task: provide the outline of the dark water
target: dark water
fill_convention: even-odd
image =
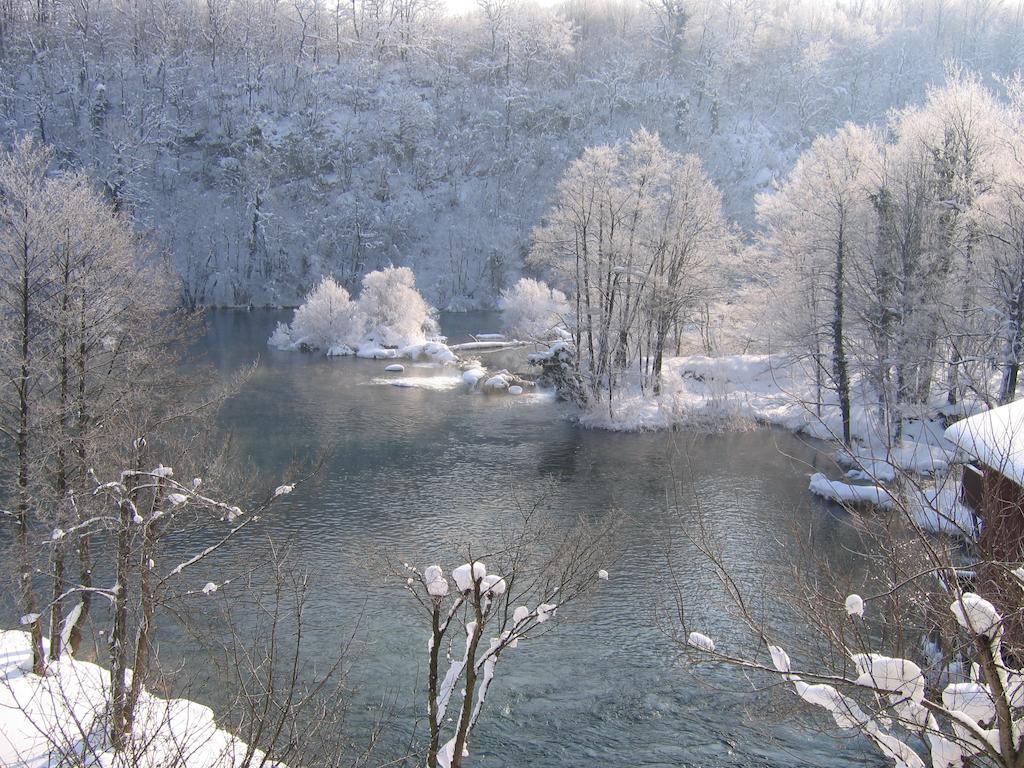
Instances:
[[[357,732],[374,718],[373,703],[388,691],[399,700],[398,731],[406,730],[424,708],[413,692],[422,687],[427,633],[402,589],[382,584],[367,555],[376,550],[419,565],[445,560],[453,541],[484,540],[512,508],[512,497],[541,502],[543,520],[566,528],[578,520],[627,519],[616,541],[610,580],[587,602],[567,609],[558,630],[512,653],[503,662],[473,743],[472,766],[556,766],[853,765],[865,760],[864,750],[762,714],[769,697],[749,694],[749,684],[734,670],[688,670],[661,628],[672,600],[663,563],[672,555],[692,618],[722,646],[741,641],[735,620],[728,617],[718,584],[682,533],[701,519],[718,536],[729,565],[751,589],[770,593],[788,585],[795,528],[811,534],[839,574],[857,578],[856,535],[846,518],[812,501],[805,491],[816,449],[787,434],[767,429],[719,435],[617,434],[583,430],[565,420],[563,406],[541,397],[491,398],[466,393],[459,385],[448,389],[400,388],[386,384],[383,361],[324,358],[267,349],[266,340],[281,312],[217,312],[195,354],[226,373],[259,357],[259,370],[224,410],[222,425],[234,435],[247,471],[262,473],[265,485],[275,483],[285,465],[330,449],[321,475],[274,506],[253,537],[272,533],[314,571],[317,585],[311,612],[321,630],[310,644],[310,662],[333,655],[338,637],[357,625],[360,644],[351,679],[359,685],[348,727]],[[481,313],[443,317],[443,330],[456,341],[468,332],[495,331],[495,316]],[[409,366],[405,375],[443,384],[452,372]],[[769,608],[784,633],[800,635],[784,605]],[[229,557],[246,558],[244,539]]]

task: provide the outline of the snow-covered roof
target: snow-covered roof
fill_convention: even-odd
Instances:
[[[1024,398],[1012,403],[983,412],[954,423],[943,433],[946,439],[981,463],[1019,484],[1024,486]]]

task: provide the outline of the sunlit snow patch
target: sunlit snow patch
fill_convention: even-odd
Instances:
[[[445,391],[453,389],[462,385],[463,381],[461,377],[451,376],[408,376],[400,378],[375,378],[370,383],[381,385],[387,385],[402,388],[409,388],[436,391]]]

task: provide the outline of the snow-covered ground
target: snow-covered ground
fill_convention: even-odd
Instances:
[[[696,420],[749,420],[774,425],[818,439],[834,439],[843,435],[838,401],[832,393],[826,391],[819,408],[813,378],[805,367],[782,356],[746,354],[711,357],[699,355],[668,358],[663,364],[662,395],[655,397],[636,390],[617,396],[610,415],[606,405],[581,415],[578,421],[585,426],[620,431],[636,431],[669,429]],[[945,455],[941,422],[928,423],[909,413],[903,431],[907,444],[886,447],[887,459],[898,460],[899,465],[922,472],[931,461],[941,465]],[[854,439],[875,451],[888,443],[886,426],[880,423],[878,409],[870,392],[854,386],[851,427]],[[859,459],[868,459],[870,454],[858,454]]]
[[[31,673],[31,647],[28,633],[18,630],[0,631],[0,766],[39,768],[74,765],[144,768],[180,766],[184,768],[231,768],[244,765],[260,765],[265,755],[257,749],[250,753],[246,744],[217,727],[212,709],[186,699],[164,699],[142,692],[134,732],[134,744],[138,746],[126,760],[118,760],[106,741],[103,714],[109,709],[110,673],[98,665],[66,656],[51,665],[44,678]],[[269,768],[284,768],[278,763],[267,761]]]

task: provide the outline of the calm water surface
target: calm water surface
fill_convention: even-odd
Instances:
[[[544,520],[567,528],[580,517],[595,521],[626,515],[628,521],[617,538],[612,576],[589,601],[566,610],[558,631],[521,647],[504,660],[473,743],[472,766],[566,766],[857,765],[873,759],[855,745],[760,716],[770,698],[740,694],[745,681],[733,670],[688,670],[659,626],[659,613],[671,604],[663,564],[671,549],[693,619],[722,646],[738,636],[713,577],[680,533],[702,517],[722,541],[730,565],[749,586],[770,591],[788,581],[794,527],[811,532],[840,575],[857,576],[856,535],[846,518],[812,501],[805,491],[816,449],[786,434],[768,429],[721,435],[614,434],[579,429],[564,418],[564,407],[545,397],[495,398],[469,394],[453,380],[458,373],[409,365],[404,376],[424,385],[416,388],[391,387],[382,361],[338,359],[269,350],[265,344],[275,322],[291,313],[214,311],[195,355],[226,374],[259,357],[258,371],[224,410],[222,426],[233,434],[248,471],[258,471],[271,486],[288,463],[329,451],[321,475],[274,506],[254,536],[286,541],[315,574],[317,590],[310,612],[318,626],[309,648],[310,663],[330,657],[340,636],[358,625],[360,644],[352,681],[359,684],[349,726],[356,732],[371,721],[383,693],[390,692],[400,700],[399,732],[422,713],[422,699],[412,699],[422,682],[427,632],[403,590],[382,583],[366,556],[376,550],[422,566],[445,558],[452,542],[480,541],[511,512],[513,493],[530,502],[540,499]],[[444,316],[443,329],[453,340],[496,329],[493,314]],[[783,606],[775,609],[784,630],[797,634]],[[245,559],[246,541],[241,541],[233,557]],[[670,493],[672,476],[682,491]]]

